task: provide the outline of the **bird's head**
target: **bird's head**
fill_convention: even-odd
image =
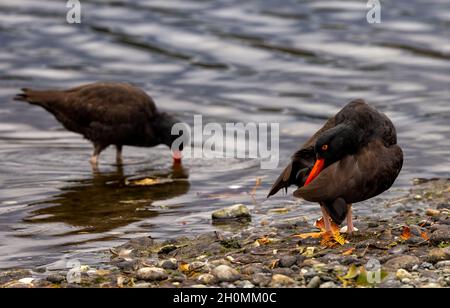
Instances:
[[[184,146],[188,141],[188,136],[187,136],[185,127],[186,125],[174,117],[166,113],[160,113],[159,116],[158,123],[156,126],[157,130],[156,130],[161,144],[165,144],[171,148],[173,158],[175,163],[181,163],[181,152]]]
[[[326,131],[319,136],[314,146],[314,151],[316,155],[316,161],[304,185],[308,184],[324,169],[335,162],[340,160],[346,156],[346,155],[356,153],[358,149],[358,131],[350,125],[344,124],[340,124],[333,128]]]

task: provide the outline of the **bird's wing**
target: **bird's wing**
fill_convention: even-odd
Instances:
[[[317,139],[323,132],[335,126],[335,120],[333,116],[326,122],[322,128],[318,130],[315,134],[306,141],[301,148],[292,156],[291,161],[280,175],[272,186],[267,197],[269,197],[277,193],[282,188],[286,189],[291,185],[295,184],[301,186],[304,182],[309,172],[315,161],[314,146]]]
[[[370,143],[355,155],[348,155],[341,160],[332,164],[325,169],[312,181],[306,186],[301,187],[294,192],[294,196],[303,198],[306,200],[314,202],[325,202],[333,201],[340,197],[344,199],[347,203],[359,202],[372,197],[390,188],[400,171],[403,163],[403,155],[401,149],[396,145],[386,147],[379,139]]]

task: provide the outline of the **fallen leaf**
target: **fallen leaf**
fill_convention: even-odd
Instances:
[[[409,239],[411,236],[411,231],[409,227],[407,226],[403,226],[403,228],[402,232],[400,236],[401,239],[405,241]]]
[[[429,238],[426,232],[424,231],[421,232],[421,236],[424,240],[428,241],[429,239]]]
[[[352,264],[349,269],[346,275],[341,277],[342,279],[346,279],[346,280],[350,279],[354,279],[355,278],[360,274],[360,270],[356,265]]]
[[[273,269],[277,267],[279,262],[279,259],[276,259],[272,261],[271,262],[269,266],[270,269]]]
[[[259,243],[257,244],[264,245],[269,244],[271,242],[270,238],[267,237],[267,236],[263,236],[265,237],[255,240]]]
[[[131,184],[138,186],[149,186],[157,184],[161,181],[157,180],[159,179],[145,178],[144,179],[132,181]]]
[[[179,270],[184,273],[189,273],[190,269],[189,271],[189,264],[185,262],[180,262],[179,266]]]
[[[321,230],[323,232],[325,232],[326,231],[324,221],[322,216],[320,219],[316,220],[316,223],[315,221],[314,226]],[[331,228],[333,232],[339,232],[340,230],[339,226],[333,222],[331,222]]]
[[[354,246],[353,248],[348,249],[343,252],[342,255],[347,256],[353,254],[353,253],[355,250]]]
[[[320,238],[323,234],[323,232],[310,232],[312,233],[307,233],[297,234],[293,235],[293,237],[297,237],[302,239],[313,238]]]

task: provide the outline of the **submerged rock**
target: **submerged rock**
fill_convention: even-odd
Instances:
[[[251,217],[250,213],[248,209],[245,205],[241,204],[238,204],[218,210],[212,213],[212,216],[213,220],[217,220],[236,219],[242,219],[240,218],[248,219]]]

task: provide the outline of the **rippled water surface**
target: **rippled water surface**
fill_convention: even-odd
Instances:
[[[67,25],[65,1],[1,0],[0,8],[0,268],[32,265],[61,264],[70,257],[93,263],[92,252],[121,243],[124,239],[145,235],[162,238],[193,234],[222,227],[211,225],[210,215],[213,210],[235,203],[247,203],[254,211],[253,224],[258,224],[269,208],[287,207],[290,211],[279,218],[305,215],[311,220],[319,215],[319,207],[281,193],[268,200],[264,199],[269,187],[297,147],[350,99],[364,98],[391,117],[398,130],[399,141],[405,152],[404,168],[393,188],[378,198],[359,204],[355,210],[358,215],[389,215],[393,210],[383,208],[383,201],[404,191],[413,177],[448,177],[450,169],[450,95],[450,6],[446,0],[432,1],[406,0],[383,2],[381,24],[371,25],[366,22],[366,1],[204,1],[200,0],[158,1],[102,1],[82,0],[82,24]],[[203,114],[203,122],[280,122],[280,166],[273,170],[260,170],[258,160],[241,159],[213,160],[187,159],[182,169],[172,167],[168,149],[164,147],[147,149],[126,147],[124,151],[125,163],[122,169],[114,165],[114,152],[110,148],[101,158],[100,173],[93,173],[88,162],[92,146],[76,134],[68,132],[44,109],[11,100],[21,87],[64,88],[98,80],[127,81],[145,89],[156,101],[159,108],[170,111],[187,123],[193,123],[193,114]],[[156,177],[166,180],[152,187],[133,186],[129,184],[134,178]],[[250,194],[258,177],[262,180],[253,200]]]

